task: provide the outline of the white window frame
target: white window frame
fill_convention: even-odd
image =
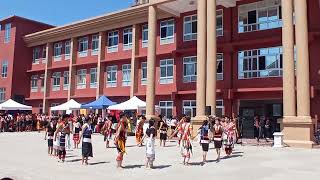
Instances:
[[[97,88],[97,68],[90,68],[90,88]]]
[[[58,91],[60,90],[61,80],[61,72],[54,72],[52,75],[52,91]]]
[[[222,99],[217,99],[216,102],[216,113],[218,109],[221,109],[222,114],[220,115],[224,116],[225,114],[224,100]],[[221,101],[221,105],[217,105],[220,103]]]
[[[77,70],[77,89],[85,89],[86,87],[86,78],[87,70],[85,69],[81,69]]]
[[[224,13],[223,9],[220,9],[216,11],[216,23],[217,21],[216,29],[216,33],[217,37],[223,36],[224,34],[224,23],[223,19],[224,21],[223,15],[224,17]],[[218,19],[220,19],[221,17],[221,27],[219,27],[218,23]]]
[[[3,62],[2,60],[1,74],[2,79],[3,78],[7,78],[8,76],[8,63],[10,63],[6,60],[4,60]]]
[[[191,112],[190,116],[193,117],[197,116],[196,115],[196,100],[183,100],[182,105],[182,110],[183,114],[188,115],[187,110]],[[188,106],[185,106],[185,104],[188,104]]]
[[[147,48],[148,46],[148,24],[144,24],[143,26],[142,24],[142,48]]]
[[[0,89],[0,103],[4,102],[6,98],[6,88],[2,87]]]
[[[81,37],[83,38],[79,38],[78,43],[78,55],[80,58],[83,57],[87,57],[88,55],[88,37]],[[83,48],[83,49],[81,48],[82,46]]]
[[[44,77],[46,76],[43,74],[40,75],[41,88],[41,92],[44,92],[45,81]]]
[[[191,32],[193,28],[193,23],[196,22],[197,24],[197,15],[195,14],[193,15],[185,16],[184,18],[183,33],[183,40],[186,41],[192,41],[197,39],[197,32],[186,33],[186,25],[190,24],[191,26]],[[190,19],[188,22],[187,19],[190,18]]]
[[[69,88],[69,71],[64,71],[63,76],[63,90],[68,90]]]
[[[184,57],[183,60],[183,82],[186,83],[196,82],[197,78],[197,57],[195,56],[187,56],[189,57]],[[194,74],[187,75],[185,74],[186,72],[185,65],[191,65],[195,66],[194,69]]]
[[[224,78],[224,54],[222,53],[217,53],[217,61],[216,65],[217,69],[216,79],[219,80],[223,80]],[[220,74],[218,71],[219,66],[220,62],[222,66],[222,71]]]
[[[39,64],[40,62],[40,53],[41,55],[40,48],[39,47],[35,47],[34,49],[33,47],[33,60],[32,64]]]
[[[69,60],[71,57],[71,41],[69,40],[65,42],[65,60]],[[68,53],[66,52],[69,51]]]
[[[131,84],[131,64],[123,64],[122,67],[122,86],[130,86]],[[129,78],[127,79],[125,79],[126,76],[125,75],[126,73]]]
[[[94,34],[96,35],[92,35],[91,50],[91,55],[93,56],[98,55],[99,49],[99,34]]]
[[[62,51],[62,43],[60,42],[56,43],[54,43],[54,53],[53,51],[54,55],[54,61],[61,61]]]
[[[46,50],[47,52],[47,48],[48,47],[44,46],[42,48],[42,63],[45,64],[47,60],[47,55]]]
[[[279,11],[279,9],[281,6],[281,0],[263,0],[265,1],[261,1],[248,4],[240,5],[238,8],[238,33],[244,33],[258,31],[271,29],[280,28],[282,27],[282,19],[278,18],[282,16]],[[248,14],[248,13],[252,11],[256,11],[256,23],[249,24],[247,21],[246,25],[245,23],[239,23],[242,22],[240,17],[245,17],[246,15],[248,21]],[[269,18],[269,10],[271,10],[272,9],[277,9],[277,19],[271,20]],[[259,15],[262,11],[266,11],[267,15],[266,17],[268,19],[264,21],[259,21]],[[270,27],[271,25],[272,23],[272,27]],[[266,28],[263,27],[266,26]]]
[[[123,30],[123,48],[124,52],[125,50],[129,50],[132,49],[132,42],[133,38],[132,29],[131,27],[129,28],[127,28]],[[128,39],[128,43],[125,43],[125,36],[129,36],[127,37]]]
[[[107,73],[106,82],[106,86],[109,87],[117,87],[117,71],[118,67],[117,65],[113,65],[111,66],[107,66],[106,69]],[[112,79],[110,80],[108,79],[112,77],[112,74],[115,74],[115,78],[113,81]]]
[[[169,117],[169,116],[173,115],[173,112],[174,102],[172,101],[159,101],[159,105],[160,113],[162,112],[160,111],[164,109],[165,110],[165,114],[160,114],[163,116]],[[172,113],[171,115],[168,114],[168,110],[171,109],[171,113]]]
[[[170,44],[174,43],[175,37],[175,23],[174,19],[170,19],[168,20],[164,20],[160,22],[160,45],[163,45]],[[166,28],[167,29],[166,32],[166,37],[161,37],[161,30],[162,28]],[[172,32],[174,33],[172,35],[168,35],[168,29],[172,27],[173,28]]]
[[[11,38],[11,32],[12,24],[11,23],[7,23],[6,25],[5,23],[5,32],[4,43],[9,43]]]
[[[32,75],[31,77],[31,81],[30,83],[31,85],[30,84],[31,90],[31,92],[38,92],[38,75]]]
[[[107,52],[110,53],[118,52],[119,40],[119,31],[117,30],[113,31],[108,32],[108,45]],[[117,39],[117,44],[115,45],[111,45],[109,44],[110,40],[111,38],[113,43],[114,39]]]
[[[160,60],[160,78],[159,83],[162,84],[171,84],[173,83],[174,73],[174,59],[162,59],[164,60]],[[162,68],[165,68],[166,70],[166,75],[165,77],[161,77],[162,74],[161,73]],[[171,65],[172,67],[172,76],[168,76],[168,69]],[[169,64],[170,61],[172,61],[172,64]],[[164,62],[166,63],[163,63]]]
[[[147,83],[147,62],[142,62],[141,65],[141,85],[146,85]],[[146,77],[143,77],[143,73],[145,70],[146,74],[145,73]]]
[[[239,51],[238,54],[238,79],[250,79],[261,78],[278,77],[282,77],[283,68],[281,68],[281,58],[283,55],[282,46],[277,46],[279,47],[271,47],[256,49]],[[273,57],[278,60],[271,64],[277,66],[273,68],[267,68],[267,57]],[[261,57],[265,57],[265,68],[266,69],[262,70],[259,69],[260,65],[259,66],[260,61],[259,58]],[[245,66],[245,60],[248,61],[248,65],[246,69],[250,69],[248,70],[243,70]],[[277,72],[278,70],[278,75],[272,75],[272,74]],[[296,55],[295,54],[294,60],[296,59]],[[278,51],[275,53],[276,49]]]

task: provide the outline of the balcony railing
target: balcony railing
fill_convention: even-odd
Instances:
[[[133,0],[133,5],[131,6],[136,6],[144,4],[149,3],[149,0]]]

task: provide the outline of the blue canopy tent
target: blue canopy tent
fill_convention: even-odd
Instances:
[[[117,104],[116,103],[112,101],[105,96],[101,96],[101,97],[94,101],[90,103],[82,105],[81,108],[84,109],[106,109],[110,106],[113,105]]]

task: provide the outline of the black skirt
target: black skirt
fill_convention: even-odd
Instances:
[[[202,149],[203,151],[208,152],[209,148],[209,143],[201,143]]]
[[[53,147],[53,139],[48,139],[48,147]]]
[[[160,140],[167,140],[167,134],[165,133],[160,133]]]
[[[222,146],[222,141],[220,140],[221,141],[214,140],[214,146],[216,149],[220,149]]]
[[[92,146],[92,144],[88,142],[82,142],[82,156],[85,157],[93,157]]]

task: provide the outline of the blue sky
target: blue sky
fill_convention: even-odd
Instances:
[[[15,15],[24,17],[35,20],[54,25],[61,25],[91,17],[126,8],[132,4],[133,0],[0,0],[0,19],[7,17],[11,15]]]

